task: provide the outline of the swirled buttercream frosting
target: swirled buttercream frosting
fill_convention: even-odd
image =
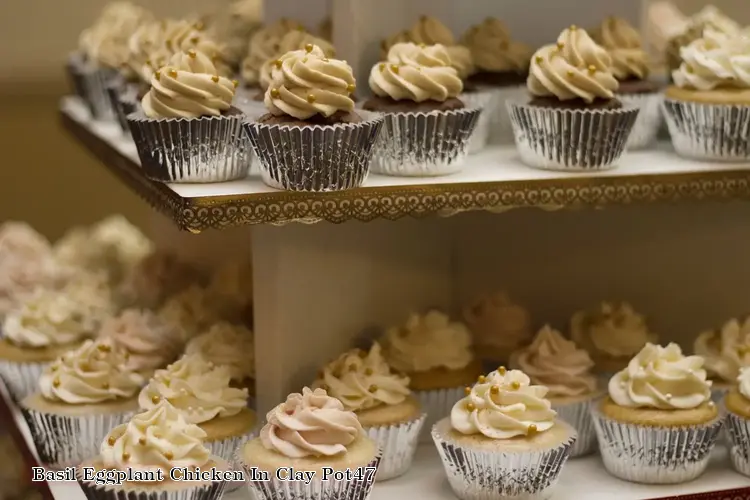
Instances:
[[[585,30],[572,26],[562,32],[554,45],[547,45],[539,49],[532,57],[527,85],[531,95],[543,97],[555,97],[562,101],[579,99],[589,104],[597,99],[612,99],[619,86],[618,82],[612,72],[612,59],[606,50],[594,42]]]
[[[100,446],[100,454],[104,467],[110,469],[148,471],[163,470],[167,476],[171,468],[186,468],[193,469],[206,465],[210,459],[210,453],[204,444],[207,435],[200,427],[187,421],[182,413],[164,400],[158,405],[134,416],[127,424],[120,425],[111,430]]]
[[[216,72],[221,76],[228,76],[231,72],[228,65],[229,56],[227,55],[225,46],[217,41],[211,34],[204,29],[204,23],[200,21],[179,20],[166,23],[163,36],[165,47],[172,55],[192,51],[201,52],[209,58],[216,68]]]
[[[421,16],[410,28],[407,32],[409,40],[415,44],[434,45],[438,44],[447,46],[454,45],[456,41],[454,36],[450,29],[441,22],[433,17],[429,16]]]
[[[636,312],[629,303],[611,303],[603,302],[595,309],[588,311],[579,311],[571,318],[571,330],[572,338],[576,344],[582,347],[594,355],[605,356],[616,358],[631,357],[638,353],[646,343],[656,341],[657,336],[650,332],[644,317]]]
[[[750,367],[745,367],[741,369],[737,379],[739,393],[744,396],[746,399],[750,400]]]
[[[158,312],[160,317],[173,327],[179,329],[185,339],[189,339],[221,320],[221,316],[210,294],[204,288],[194,285],[168,298]]]
[[[464,37],[463,42],[470,50],[475,64],[479,71],[490,72],[509,72],[524,73],[528,68],[532,51],[529,46],[512,40],[509,31],[503,22],[495,18],[490,17],[468,30]]]
[[[66,353],[46,368],[39,380],[39,388],[44,398],[69,404],[93,404],[134,397],[144,383],[143,377],[137,373],[126,368],[127,353],[109,341],[94,342],[89,340],[76,350]]]
[[[343,354],[338,358],[323,368],[314,386],[324,388],[330,396],[337,398],[343,403],[345,409],[353,411],[361,411],[383,405],[395,405],[404,402],[410,393],[408,386],[410,378],[392,372],[382,355],[381,346],[375,342],[368,352],[360,350],[354,350]]]
[[[720,88],[739,88],[746,89],[750,88],[750,37],[743,35],[734,35],[730,36],[707,28],[702,37],[692,42],[687,46],[680,49],[682,63],[672,74],[674,82],[677,86],[684,88],[705,91]]]
[[[382,340],[386,362],[396,370],[403,372],[424,372],[437,369],[460,370],[469,365],[473,359],[470,333],[464,324],[452,321],[446,314],[433,310],[424,315],[412,314],[403,326],[388,328]]]
[[[369,86],[375,95],[392,99],[419,102],[430,100],[442,102],[459,95],[463,89],[463,83],[456,70],[451,64],[451,59],[445,47],[441,45],[422,46],[411,43],[403,43],[392,46],[388,53],[387,61],[377,64],[372,68],[369,79]]]
[[[452,46],[445,46],[449,56],[451,66],[457,71],[458,75],[462,80],[466,80],[470,76],[476,72],[476,69],[471,51],[466,47],[462,45],[456,45]]]
[[[346,452],[348,447],[362,434],[362,428],[355,414],[344,409],[343,404],[337,399],[327,395],[326,391],[319,389],[312,390],[305,387],[301,393],[290,394],[285,401],[267,413],[267,421],[260,433],[261,442],[266,449],[274,451],[286,457],[291,458],[335,456]]]
[[[260,88],[267,89],[271,83],[274,74],[277,74],[278,62],[281,56],[294,51],[303,50],[310,45],[320,48],[326,57],[331,58],[335,56],[335,51],[332,45],[326,41],[301,30],[291,30],[284,35],[279,42],[276,57],[271,58],[264,62],[260,70]]]
[[[597,377],[590,372],[594,364],[586,351],[577,347],[574,342],[566,339],[557,331],[546,325],[539,331],[531,345],[515,352],[512,357],[512,365],[527,374],[533,383],[544,386],[548,388],[548,397],[575,397],[588,395],[594,393],[597,387]]]
[[[286,19],[282,19],[274,23],[260,29],[251,37],[247,55],[242,63],[241,71],[244,82],[249,85],[257,85],[260,80],[261,68],[267,61],[275,59],[279,54],[279,45],[284,35],[290,31],[303,29],[301,23]]]
[[[546,399],[547,387],[532,384],[528,376],[519,370],[508,371],[501,369],[483,378],[473,386],[467,396],[457,402],[451,410],[450,419],[453,429],[465,435],[480,434],[489,439],[509,439],[520,436],[527,436],[549,430],[554,424],[556,413],[551,407],[550,401]]]
[[[480,350],[489,350],[488,355],[508,355],[515,349],[532,339],[531,320],[529,312],[522,306],[512,301],[508,294],[504,292],[499,292],[494,294],[483,296],[465,308],[463,312],[463,317],[470,329],[474,337],[474,342]]]
[[[609,382],[609,395],[616,404],[625,407],[641,407],[668,410],[693,409],[711,400],[711,382],[707,380],[707,374],[704,368],[704,360],[699,356],[683,356],[680,348],[677,344],[671,343],[665,347],[649,343],[631,360],[627,367],[612,377]]]
[[[709,331],[701,333],[694,342],[694,353],[704,359],[704,366],[709,376],[714,377],[728,383],[734,383],[743,367],[750,366],[750,317],[741,322],[736,319],[732,319],[723,325],[720,330]]]
[[[612,72],[617,79],[621,81],[632,79],[645,79],[649,73],[649,62],[648,57],[643,47],[640,35],[636,29],[625,19],[616,17],[608,17],[602,22],[593,38],[603,47],[607,50],[612,60]]]
[[[388,37],[381,42],[381,51],[380,56],[382,60],[386,60],[388,55],[389,50],[395,45],[401,43],[412,43],[408,31],[400,31]]]
[[[247,328],[243,326],[226,322],[218,322],[208,330],[192,339],[188,343],[185,350],[186,354],[198,354],[208,361],[228,368],[232,380],[241,381],[254,377],[255,373],[254,354],[254,340],[253,333]]]
[[[173,252],[159,250],[151,253],[138,262],[128,270],[116,289],[119,299],[124,305],[148,308],[158,308],[166,298],[187,288],[198,281],[200,277],[197,269],[182,260]]]
[[[322,49],[309,43],[305,49],[291,52],[284,55],[275,63],[277,67],[272,76],[271,82],[266,92],[264,102],[270,113],[278,116],[287,115],[302,120],[318,115],[328,117],[338,112],[351,112],[354,108],[354,102],[351,97],[356,87],[352,69],[346,62],[326,57]]]
[[[214,365],[198,355],[186,355],[165,369],[157,370],[153,377],[139,395],[139,404],[142,409],[149,409],[155,407],[164,399],[182,412],[187,422],[197,424],[209,421],[213,419],[232,416],[237,414],[247,407],[248,390],[229,387],[231,378],[228,367]]]

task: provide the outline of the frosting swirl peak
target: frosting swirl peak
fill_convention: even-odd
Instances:
[[[694,345],[694,353],[704,358],[706,371],[709,375],[730,383],[735,383],[742,367],[750,366],[750,317],[741,322],[736,319],[729,320],[719,331],[709,331],[701,333],[696,339]]]
[[[642,46],[641,38],[638,32],[627,20],[616,17],[607,17],[599,28],[596,39],[608,52],[612,59],[613,66],[612,71],[615,77],[621,81],[629,79],[645,79],[649,73],[649,64],[647,55]]]
[[[681,66],[672,73],[675,84],[680,87],[705,91],[720,88],[750,88],[750,57],[746,54],[750,53],[750,38],[746,35],[728,35],[712,29],[706,29],[703,33],[703,37],[680,49]]]
[[[488,17],[482,23],[471,28],[464,36],[464,43],[470,50],[477,68],[481,71],[490,72],[525,72],[529,66],[529,61],[532,51],[527,45],[513,41],[507,28],[503,22],[495,18]]]

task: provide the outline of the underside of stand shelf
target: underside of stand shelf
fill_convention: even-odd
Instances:
[[[350,220],[369,221],[377,219],[397,220],[404,217],[447,216],[469,211],[498,212],[515,208],[531,207],[552,209],[691,200],[721,200],[750,198],[750,164],[711,164],[682,160],[666,147],[651,151],[632,153],[623,159],[621,168],[614,171],[591,174],[568,174],[527,169],[521,165],[512,146],[493,148],[469,158],[464,172],[447,177],[428,179],[405,179],[371,175],[364,187],[350,191],[327,193],[296,193],[279,191],[266,187],[256,174],[244,180],[218,184],[168,185],[149,180],[142,173],[134,146],[114,124],[95,122],[89,119],[82,103],[75,98],[68,97],[61,102],[62,125],[129,187],[155,208],[173,219],[180,228],[193,232],[243,225],[262,224],[309,223],[323,221],[341,223]]]

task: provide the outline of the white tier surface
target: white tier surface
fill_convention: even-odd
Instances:
[[[522,164],[514,146],[503,146],[491,147],[480,153],[469,157],[465,169],[454,175],[430,178],[413,178],[393,177],[371,174],[363,187],[389,187],[423,185],[476,183],[483,182],[541,181],[581,176],[594,177],[681,174],[688,173],[702,173],[726,170],[750,169],[750,163],[719,163],[690,161],[677,156],[669,144],[662,144],[656,149],[629,153],[624,156],[618,169],[602,172],[581,174],[547,171],[528,168]],[[83,103],[76,97],[67,97],[62,100],[61,109],[76,121],[87,125],[94,134],[107,141],[122,154],[138,162],[137,151],[131,139],[123,135],[116,123],[91,121]],[[212,184],[168,184],[176,193],[184,198],[267,193],[278,191],[263,184],[259,175],[251,175],[242,180]]]

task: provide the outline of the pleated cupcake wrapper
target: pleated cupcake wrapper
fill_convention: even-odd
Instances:
[[[134,488],[126,490],[118,486],[106,484],[99,484],[89,481],[84,481],[79,470],[78,475],[78,482],[87,500],[218,500],[222,498],[227,483],[220,481],[188,487],[178,490],[171,491],[165,490],[146,490],[140,491]],[[188,483],[179,483],[183,485]]]
[[[507,499],[530,500],[546,500],[551,496],[562,469],[570,454],[571,449],[576,439],[573,428],[566,440],[553,448],[543,449],[530,449],[520,452],[505,452],[501,450],[478,450],[463,446],[442,433],[435,425],[432,429],[432,436],[444,466],[449,484],[458,498],[462,500],[492,500]]]
[[[591,404],[591,400],[562,405],[557,405],[553,404],[553,408],[557,413],[557,417],[571,425],[576,431],[578,436],[570,451],[570,457],[574,458],[588,455],[596,450],[596,432],[590,412]]]
[[[112,69],[84,67],[81,74],[83,84],[84,96],[83,96],[92,116],[96,120],[107,121],[114,120],[115,116],[108,95],[107,88],[110,83],[118,74]]]
[[[639,112],[637,108],[627,107],[608,110],[565,109],[508,102],[507,105],[513,127],[516,145],[523,162],[531,167],[549,170],[590,172],[614,168],[625,150],[629,136]]]
[[[465,396],[465,385],[458,387],[424,391],[413,391],[412,393],[419,402],[421,408],[427,415],[427,417],[419,437],[419,441],[424,443],[433,441],[430,434],[433,425],[439,420],[449,415],[455,403]]]
[[[750,419],[729,411],[726,416],[725,421],[725,428],[729,443],[729,455],[733,468],[738,472],[746,476],[750,476]]]
[[[221,458],[232,465],[233,470],[238,470],[239,466],[234,463],[237,451],[241,445],[249,439],[252,433],[242,435],[221,440],[207,441],[203,443],[209,450],[211,455]],[[234,491],[245,485],[245,482],[230,481],[232,482],[226,482],[225,491]]]
[[[653,144],[656,140],[660,129],[663,122],[661,109],[664,96],[660,93],[650,93],[646,94],[628,94],[618,95],[618,99],[627,107],[635,107],[640,109],[627,143],[627,150],[636,150],[645,148]]]
[[[480,109],[481,113],[478,118],[474,129],[469,140],[468,147],[468,153],[472,154],[480,152],[485,148],[488,142],[490,133],[490,126],[493,115],[496,111],[499,92],[488,90],[480,90],[482,91],[470,92],[461,95],[460,99],[468,109]]]
[[[680,427],[655,427],[615,421],[603,415],[594,403],[591,413],[595,424],[600,453],[606,470],[614,476],[627,481],[649,484],[676,484],[690,481],[700,476],[708,465],[712,450],[717,440],[722,423],[721,416],[705,424]]]
[[[153,180],[176,183],[205,183],[222,182],[247,177],[251,159],[250,145],[242,129],[243,115],[235,109],[226,115],[191,118],[166,118],[152,119],[147,117],[140,111],[130,114],[127,118],[145,175]]]
[[[318,192],[337,191],[355,188],[362,185],[370,170],[374,146],[383,126],[383,117],[378,114],[357,111],[365,121],[357,123],[343,123],[325,126],[316,125],[298,126],[259,123],[255,119],[244,124],[254,151],[259,159],[259,165],[263,181],[268,185],[275,188],[290,191]]]
[[[76,96],[83,98],[85,98],[86,95],[83,76],[83,64],[84,66],[83,58],[80,54],[75,53],[70,55],[66,63],[66,72],[72,89]]]
[[[383,481],[398,477],[406,473],[411,466],[417,446],[419,435],[427,416],[424,412],[416,418],[399,424],[369,427],[365,428],[366,435],[376,442],[382,453],[382,457],[380,463],[376,480]]]
[[[468,151],[468,143],[479,119],[481,111],[477,109],[466,108],[452,111],[386,113],[383,129],[374,151],[372,167],[373,173],[395,176],[412,177],[423,177],[447,175],[462,171]]]
[[[529,95],[526,86],[507,86],[505,87],[496,87],[496,104],[490,118],[490,134],[488,140],[489,143],[495,145],[512,145],[514,142],[514,136],[513,127],[506,102],[522,101]]]
[[[116,120],[125,134],[129,135],[130,131],[127,116],[135,112],[138,104],[134,88],[130,86],[121,78],[115,78],[107,87],[108,97]]]
[[[102,441],[113,428],[128,421],[135,412],[100,414],[91,414],[84,416],[76,416],[60,415],[42,412],[21,406],[21,411],[28,425],[41,462],[47,465],[59,468],[78,465],[84,460],[98,455]]]
[[[252,480],[250,468],[242,461],[241,457],[237,457],[237,461],[243,468],[247,474],[248,484],[254,495],[256,500],[367,500],[370,496],[381,459],[380,451],[377,457],[366,466],[364,471],[375,470],[375,473],[363,472],[363,480],[354,479],[348,480],[322,480],[321,477],[315,477],[308,485],[303,481],[285,481],[277,479],[273,473],[269,473],[270,481]]]
[[[12,398],[16,401],[20,401],[37,390],[39,378],[49,363],[42,363],[20,362],[0,359],[0,377],[4,382]]]
[[[674,148],[679,155],[692,159],[733,162],[743,162],[750,159],[750,105],[728,105],[708,104],[664,99],[663,110]]]

